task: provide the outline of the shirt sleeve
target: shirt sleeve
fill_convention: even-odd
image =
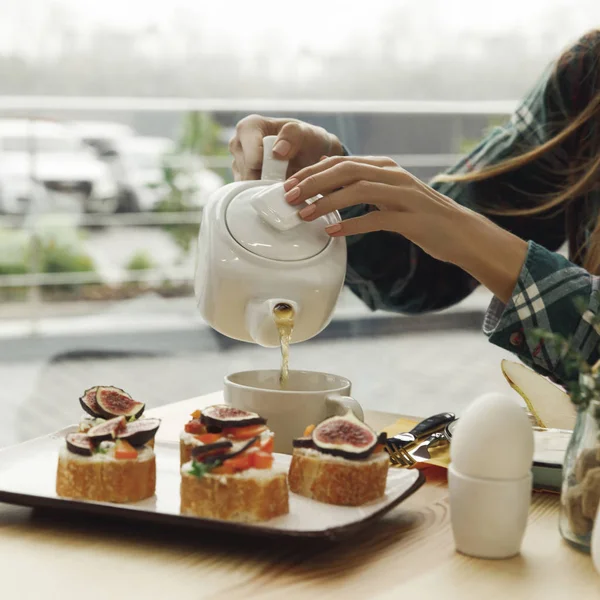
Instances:
[[[534,333],[536,329],[553,334],[558,334],[572,341],[572,345],[589,363],[598,361],[599,353],[600,335],[592,325],[590,317],[598,312],[600,279],[575,265],[558,253],[552,252],[530,241],[526,259],[509,302],[505,305],[494,297],[484,319],[484,332],[492,343],[515,354],[528,365],[545,375],[550,375],[564,383],[569,378],[563,367],[560,354],[553,344],[543,342]]]

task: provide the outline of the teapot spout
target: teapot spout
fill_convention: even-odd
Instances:
[[[280,338],[278,329],[276,323],[276,313],[285,314],[292,319],[300,311],[297,303],[289,299],[273,298],[275,299],[259,300],[248,303],[246,310],[246,323],[248,332],[253,341],[259,345],[265,347],[278,347],[280,344]]]

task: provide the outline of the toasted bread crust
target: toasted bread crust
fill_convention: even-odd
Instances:
[[[289,500],[286,474],[273,472],[272,477],[242,477],[235,475],[206,475],[201,478],[182,472],[180,495],[181,495],[181,513],[186,515],[250,523],[263,521],[289,513]]]
[[[380,498],[384,495],[389,465],[387,455],[374,455],[373,459],[367,461],[333,460],[325,454],[309,453],[300,449],[295,449],[293,454],[288,476],[290,491],[321,502],[335,505],[358,506]]]
[[[191,455],[194,445],[190,444],[186,444],[183,440],[180,440],[180,466],[190,461],[192,457]]]
[[[56,484],[56,494],[62,497],[105,502],[124,503],[141,501],[154,495],[156,484],[156,466],[154,453],[151,458],[142,461],[138,460],[118,460],[96,461],[61,455],[58,462]]]

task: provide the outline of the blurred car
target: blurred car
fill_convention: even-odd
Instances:
[[[112,173],[120,188],[120,198],[119,209],[125,212],[146,211],[155,210],[164,200],[168,199],[174,187],[180,191],[186,205],[191,209],[198,209],[204,206],[212,192],[224,185],[224,179],[205,167],[199,157],[188,154],[178,153],[175,143],[170,138],[142,136],[137,136],[116,140],[114,150],[106,153],[103,157],[112,168]],[[166,176],[167,169],[171,169],[173,177],[170,186]]]
[[[80,210],[97,213],[114,213],[118,207],[118,188],[109,168],[63,123],[36,119],[2,119],[0,123],[0,212],[12,214],[23,214],[28,212],[30,203],[34,200],[36,183],[44,187],[50,200],[59,202],[66,199],[76,203]]]
[[[136,131],[131,127],[125,124],[111,121],[71,121],[70,126],[77,137],[93,148],[101,156],[115,150],[115,146],[119,140],[133,137],[137,135]]]

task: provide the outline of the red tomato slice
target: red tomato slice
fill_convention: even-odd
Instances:
[[[202,434],[206,433],[206,428],[198,419],[194,419],[186,423],[184,428],[185,432],[190,433],[195,435]]]
[[[251,454],[242,454],[230,459],[226,460],[223,465],[227,465],[231,468],[236,472],[247,470],[251,467]]]
[[[262,433],[268,429],[265,425],[252,425],[248,426],[235,428],[227,428],[223,429],[223,434],[234,439],[241,440],[246,440],[258,436]]]
[[[272,467],[273,461],[273,455],[267,452],[259,451],[250,454],[251,459],[252,463],[252,467],[259,469],[268,469]]]
[[[274,440],[273,436],[272,436],[263,443],[262,443],[260,447],[261,451],[268,453],[272,453],[273,452],[274,444]]]
[[[229,463],[231,461],[226,461],[226,462],[210,471],[211,474],[232,474],[235,472],[233,468]]]
[[[115,446],[115,459],[133,459],[137,458],[138,454],[137,450],[128,442],[124,440],[118,439]]]
[[[204,444],[208,445],[216,442],[223,437],[220,433],[206,433],[202,434],[193,436]]]

